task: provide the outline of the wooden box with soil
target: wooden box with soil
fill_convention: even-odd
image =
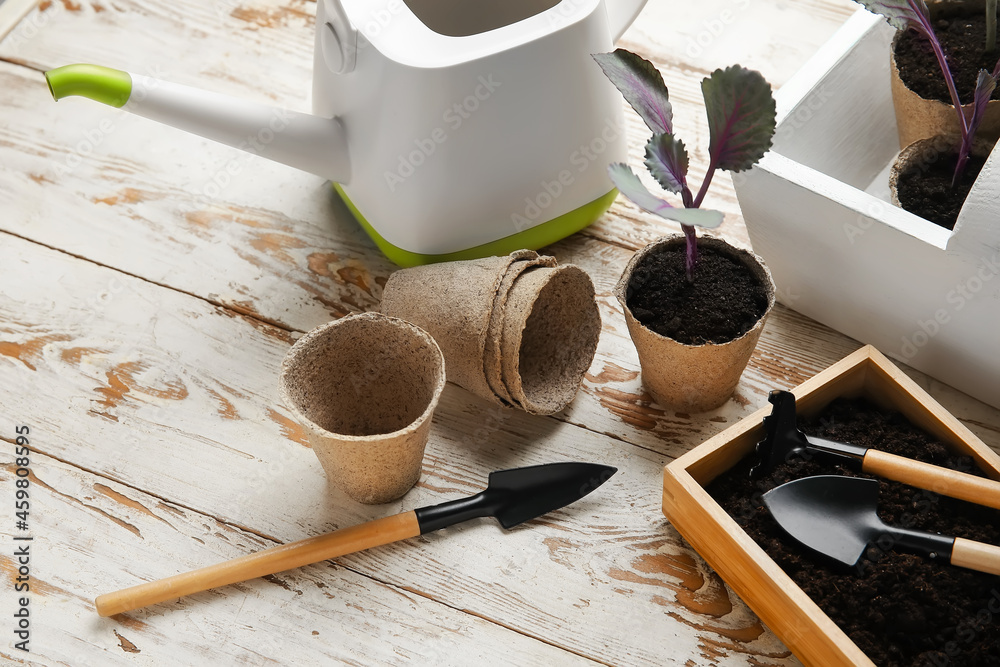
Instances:
[[[827,561],[797,546],[774,525],[761,501],[761,494],[782,482],[811,474],[844,472],[815,462],[796,462],[779,466],[762,479],[751,483],[748,474],[756,443],[765,435],[762,420],[771,410],[769,405],[668,465],[664,474],[663,510],[674,526],[801,660],[807,665],[994,665],[1000,663],[1000,642],[995,624],[1000,618],[1000,587],[994,577],[904,554],[869,551],[871,561],[859,576],[830,566]],[[873,347],[868,345],[794,389],[801,425],[807,432],[887,450],[935,464],[981,471],[991,478],[1000,480],[1000,458]],[[880,513],[887,522],[999,544],[998,512],[882,480]]]

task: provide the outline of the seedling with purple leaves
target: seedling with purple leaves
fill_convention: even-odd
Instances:
[[[991,73],[984,69],[979,72],[975,89],[971,116],[966,118],[950,67],[940,41],[934,31],[927,6],[923,0],[855,0],[871,12],[883,16],[889,24],[898,30],[912,29],[929,42],[946,83],[953,106],[956,111],[960,133],[960,143],[957,150],[958,157],[952,179],[952,188],[958,183],[966,167],[977,130],[983,118],[988,103],[997,84],[997,78],[1000,73],[1000,59]],[[987,25],[986,52],[995,50],[996,34],[996,0],[991,0],[987,3]]]
[[[715,71],[701,82],[710,129],[709,166],[697,194],[693,195],[687,182],[688,154],[683,142],[674,136],[672,122],[672,109],[667,88],[661,75],[650,62],[623,48],[610,53],[597,54],[593,56],[606,75],[654,133],[645,148],[645,164],[651,174],[665,190],[680,195],[682,207],[677,207],[650,192],[627,164],[615,162],[608,167],[609,177],[620,192],[642,209],[681,224],[686,240],[686,273],[688,281],[692,281],[698,257],[695,227],[717,228],[723,220],[722,212],[700,209],[716,169],[737,172],[751,168],[770,147],[776,124],[775,102],[769,85],[760,73],[737,65]]]

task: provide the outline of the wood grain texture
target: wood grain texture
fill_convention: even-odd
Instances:
[[[956,538],[953,546],[953,550],[950,562],[954,565],[1000,576],[1000,547],[973,541],[962,538]]]
[[[919,488],[981,505],[1000,509],[1000,482],[974,476],[871,449],[865,456],[863,470],[873,475],[897,481]]]
[[[575,664],[794,665],[798,662],[661,516],[661,466],[764,405],[770,388],[791,388],[857,348],[860,344],[782,306],[775,309],[733,399],[716,411],[695,416],[661,409],[646,394],[613,287],[634,248],[676,229],[619,200],[604,220],[547,250],[587,271],[595,282],[604,326],[596,358],[573,405],[551,419],[493,407],[454,386],[447,387],[434,420],[420,484],[400,501],[381,507],[359,506],[328,485],[301,429],[279,403],[276,384],[280,360],[298,335],[334,318],[375,308],[392,269],[322,180],[83,100],[51,101],[39,70],[72,62],[95,62],[301,110],[308,109],[314,5],[300,0],[220,0],[214,3],[80,0],[41,3],[0,45],[0,267],[0,400],[7,414],[38,429],[40,489],[38,536],[45,535],[52,561],[39,560],[40,600],[48,583],[71,593],[53,600],[33,658],[44,664],[110,664],[128,661],[263,664],[270,662]],[[163,577],[255,550],[477,492],[491,470],[575,458],[619,467],[612,481],[577,504],[507,533],[483,520],[254,583],[244,584],[100,621],[88,602],[95,594]],[[805,0],[796,3],[714,0],[694,6],[653,0],[621,43],[653,60],[665,73],[697,180],[703,172],[708,140],[698,82],[713,69],[739,60],[778,85],[851,13],[849,0]],[[916,379],[992,446],[1000,446],[1000,413],[917,373]],[[706,204],[728,214],[720,234],[746,246],[747,236],[728,177],[720,175]],[[628,112],[630,159],[637,165],[649,130]],[[716,18],[723,27],[699,52],[690,48]],[[793,290],[778,297],[794,308]]]
[[[271,547],[216,564],[98,596],[93,604],[101,617],[112,616],[217,588],[282,573],[358,551],[374,548],[418,536],[420,529],[415,513],[411,511],[381,518],[321,535]]]
[[[665,467],[663,486],[663,510],[676,527],[731,581],[733,586],[808,665],[827,666],[873,665],[855,644],[705,490],[706,485],[750,452],[763,435],[762,417],[771,411],[765,408],[752,418],[743,421],[722,432]],[[896,410],[958,452],[972,456],[983,470],[994,477],[1000,474],[1000,457],[957,421],[916,384],[873,347],[867,345],[795,388],[796,406],[800,414],[813,415],[837,397],[864,397],[883,407]],[[956,563],[995,572],[997,547],[966,541],[958,547]]]
[[[621,471],[598,492],[565,509],[506,533],[487,521],[461,525],[405,543],[343,557],[338,562],[355,571],[600,662],[653,664],[668,650],[682,655],[713,654],[719,664],[740,665],[747,654],[774,664],[788,664],[788,654],[662,520],[656,489],[663,456],[573,425],[492,406],[455,387],[447,387],[435,418],[420,483],[399,502],[377,507],[359,505],[326,484],[318,462],[277,400],[276,378],[282,356],[290,345],[287,333],[181,293],[12,237],[4,237],[0,258],[11,280],[0,303],[3,341],[11,341],[0,360],[0,384],[21,389],[5,397],[5,408],[35,421],[37,449],[86,471],[100,471],[107,479],[137,489],[276,542],[289,541],[480,491],[490,471],[557,460],[600,461]],[[118,557],[107,565],[120,574],[111,589],[177,573],[173,555],[190,546],[180,537],[151,545],[161,556],[145,560],[142,574],[127,569],[133,556]],[[123,536],[144,543],[150,539],[134,521],[106,519]],[[103,290],[109,291],[97,314],[86,304]],[[622,633],[618,622],[635,627],[638,634]],[[595,614],[616,622],[594,623]]]
[[[6,37],[19,23],[24,17],[28,13],[38,4],[38,0],[4,0],[0,5],[0,39]]]
[[[111,618],[98,618],[91,601],[95,593],[174,570],[189,568],[273,546],[273,541],[37,453],[32,456],[33,523],[31,601],[33,628],[30,654],[24,655],[5,642],[0,657],[5,664],[27,657],[29,664],[59,665],[344,664],[467,664],[503,653],[519,664],[594,664],[589,661],[431,600],[421,593],[387,585],[330,562],[193,596],[178,602]],[[0,483],[7,489],[15,477],[12,450],[6,447],[0,453]],[[17,571],[9,552],[0,557],[5,589]],[[371,641],[376,627],[384,640]],[[37,430],[38,443],[44,441],[44,430]]]
[[[7,137],[11,169],[0,173],[6,193],[23,192],[8,205],[30,209],[0,220],[0,229],[101,263],[296,332],[303,332],[341,315],[375,308],[392,265],[381,257],[320,179],[249,157],[275,178],[275,190],[260,188],[256,180],[233,182],[223,195],[257,200],[257,204],[215,202],[195,211],[182,210],[196,202],[160,175],[163,153],[137,155],[133,146],[151,131],[148,122],[80,99],[51,104],[40,75],[24,69],[0,64],[0,81],[23,93],[25,107],[10,109],[20,121],[0,130],[0,153]],[[562,261],[581,265],[594,279],[605,324],[598,353],[600,367],[583,386],[597,400],[578,400],[562,417],[607,433],[604,416],[611,409],[623,418],[612,426],[616,435],[675,456],[684,449],[663,450],[673,442],[686,447],[689,442],[662,432],[676,422],[704,435],[704,428],[747,414],[748,402],[763,398],[777,380],[787,389],[855,348],[858,344],[783,309],[771,316],[739,394],[712,417],[717,421],[692,420],[652,407],[638,377],[638,362],[619,306],[611,292],[632,251],[581,234],[547,249]],[[118,128],[85,161],[83,157],[70,176],[77,185],[62,198],[45,195],[58,180],[60,161],[73,157],[61,153],[53,134],[66,130],[65,145],[79,145],[80,127],[100,127],[102,122],[114,122]],[[57,107],[74,102],[78,127],[59,119]],[[180,134],[163,143],[172,146],[190,140],[216,152],[227,150]],[[580,410],[587,406],[594,410],[592,426]],[[807,345],[782,345],[788,336]],[[121,173],[113,165],[131,165]],[[196,160],[191,169],[198,170],[203,163]],[[783,297],[794,304],[794,293]],[[111,187],[108,178],[121,179]],[[199,271],[186,270],[193,263]]]

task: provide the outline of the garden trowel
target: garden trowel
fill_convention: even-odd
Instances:
[[[1000,575],[1000,547],[969,540],[891,526],[882,522],[877,513],[879,486],[878,480],[832,475],[802,478],[782,485],[764,494],[764,502],[781,528],[800,543],[844,565],[854,567],[870,545],[885,551],[898,550],[925,556],[933,560],[943,560],[960,567]]]
[[[94,602],[100,616],[109,616],[214,588],[276,573],[428,533],[473,518],[491,516],[497,518],[503,528],[508,529],[579,500],[603,484],[618,470],[614,467],[578,462],[563,462],[499,471],[490,473],[488,487],[476,495],[386,517],[322,535],[275,547],[211,566],[100,596]]]
[[[764,419],[765,436],[757,445],[757,460],[750,472],[750,478],[759,478],[779,464],[799,456],[809,459],[841,464],[858,471],[899,482],[947,496],[1000,510],[1000,482],[957,471],[878,450],[847,443],[842,443],[806,435],[796,427],[796,398],[790,391],[771,391],[768,400],[773,404],[772,413]]]

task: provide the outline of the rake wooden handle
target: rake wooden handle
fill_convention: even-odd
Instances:
[[[993,508],[1000,509],[1000,482],[956,471],[873,449],[869,449],[863,460],[862,471],[954,498]]]
[[[214,588],[276,573],[420,535],[421,531],[415,512],[409,511],[315,537],[275,547],[200,569],[132,587],[97,597],[94,604],[100,616],[109,616]]]
[[[1000,576],[1000,547],[961,538],[955,538],[950,561],[953,565]]]

